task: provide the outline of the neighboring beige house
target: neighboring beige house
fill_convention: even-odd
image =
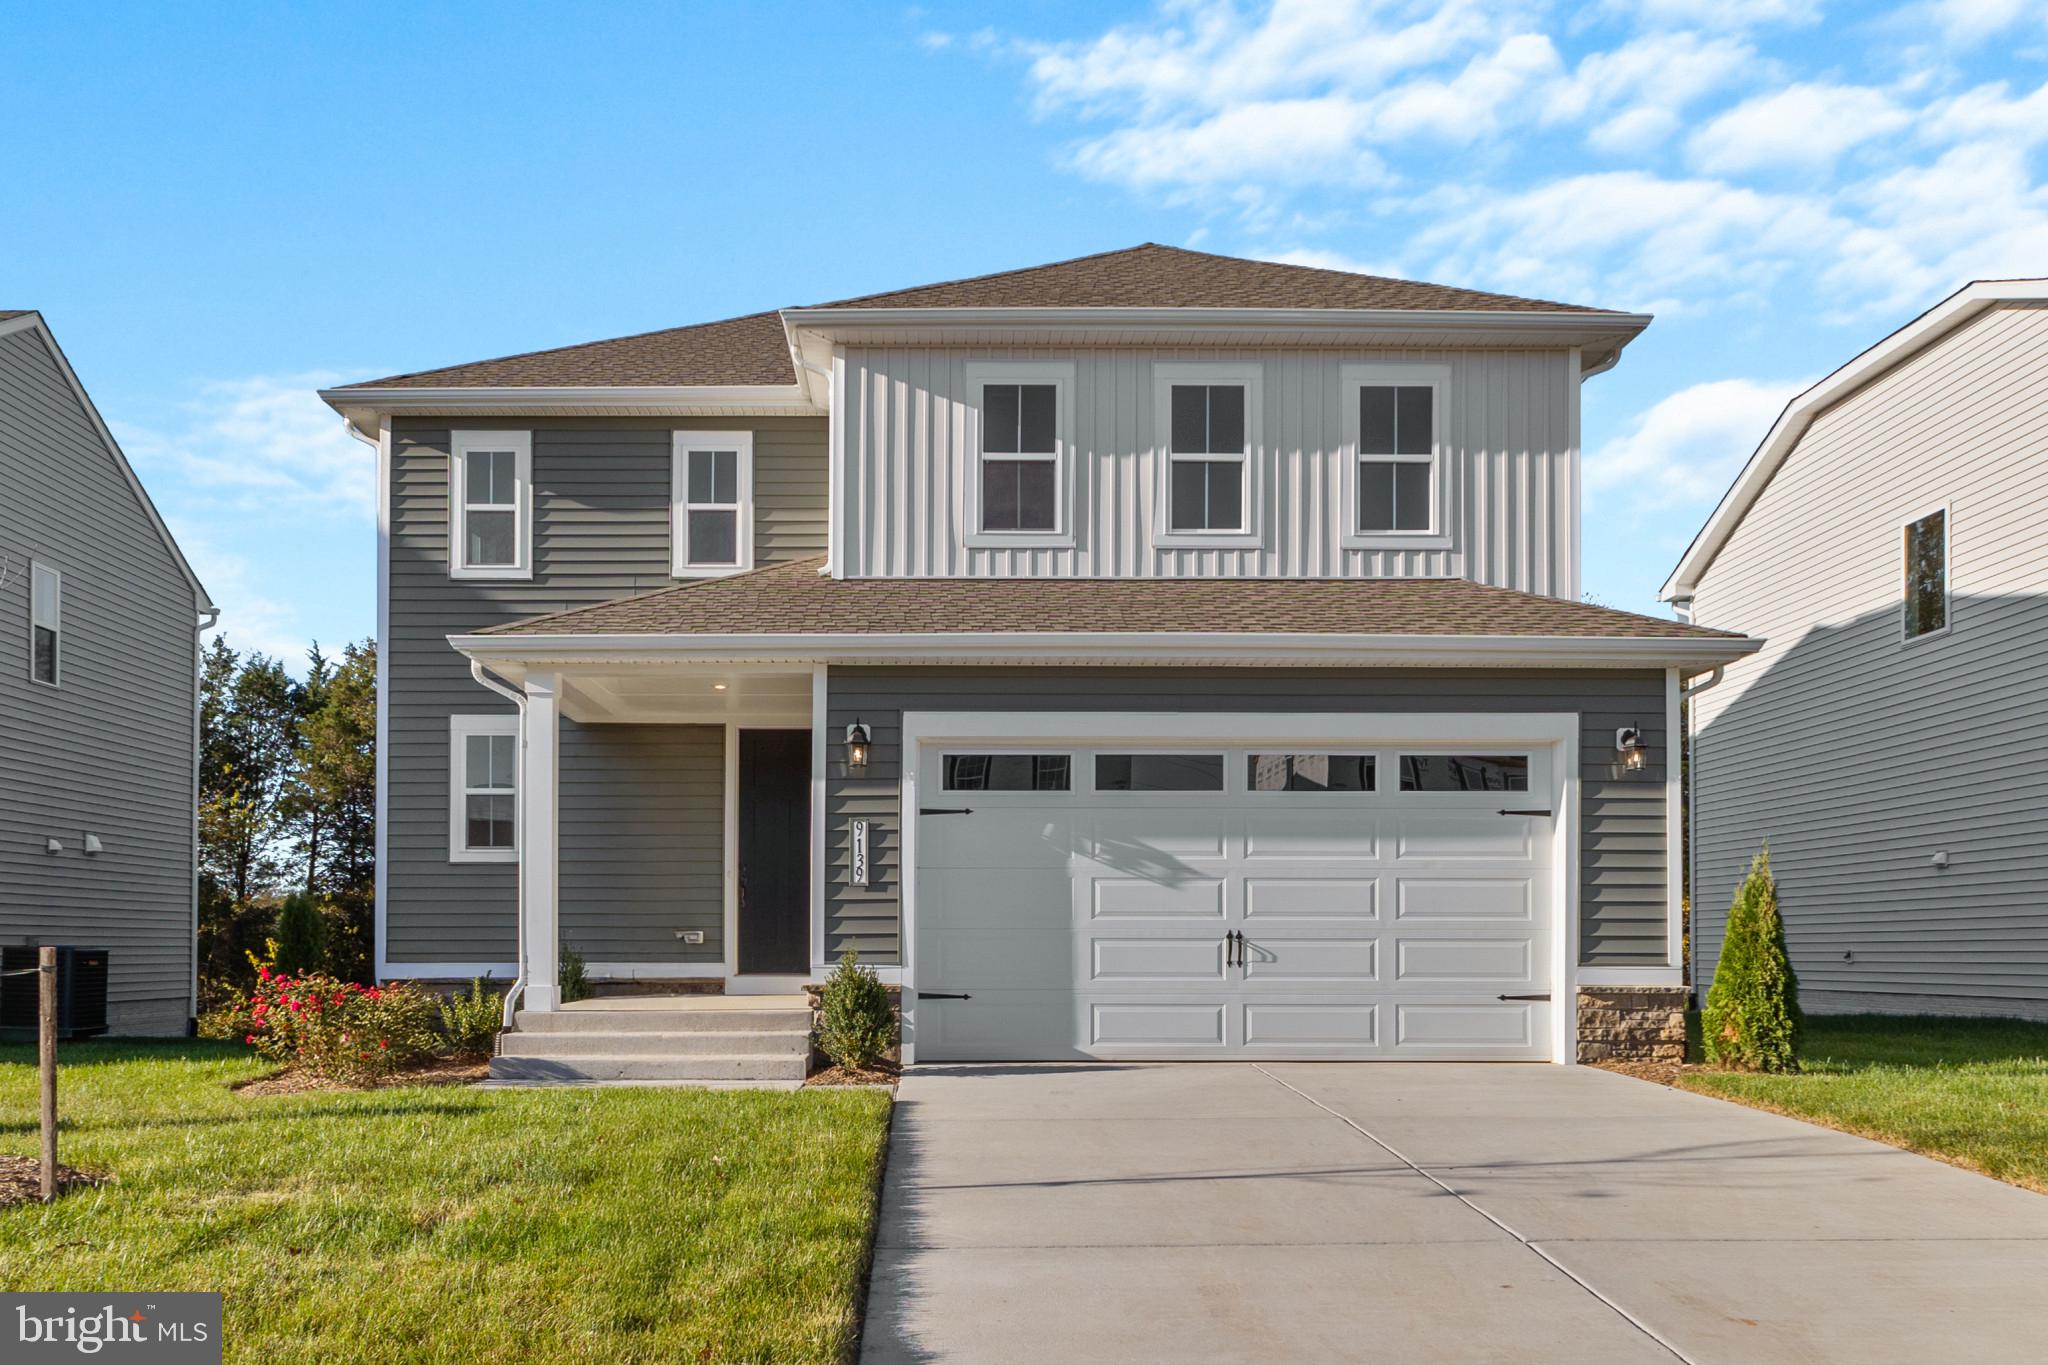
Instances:
[[[1823,380],[1788,406],[1662,590],[1691,621],[1765,638],[1762,652],[1737,661],[1690,706],[1696,981],[1710,982],[1730,897],[1753,854],[1768,840],[1804,1005],[1815,1012],[1993,1014],[2048,1018],[2048,279],[1974,282]]]

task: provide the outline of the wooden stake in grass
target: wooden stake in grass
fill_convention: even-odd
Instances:
[[[41,946],[38,958],[39,995],[39,1058],[41,1101],[41,1137],[40,1196],[44,1203],[53,1201],[57,1193],[57,1081],[56,1058],[57,1030],[57,952],[54,946]]]

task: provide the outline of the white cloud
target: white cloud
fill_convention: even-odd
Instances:
[[[1930,166],[1905,168],[1849,192],[1863,212],[1865,222],[1846,236],[1836,262],[1826,271],[1825,282],[1890,309],[1918,309],[1975,278],[2038,277],[2048,272],[2048,188],[2035,181],[2023,150],[1986,141],[1952,148]]]
[[[293,673],[302,674],[311,638],[301,627],[301,614],[295,606],[273,595],[268,585],[276,576],[259,570],[245,557],[217,544],[208,524],[174,511],[165,516],[182,552],[222,613],[218,628],[239,652],[255,650],[282,660]]]
[[[1819,84],[1800,84],[1750,99],[1714,119],[1690,138],[1687,149],[1695,166],[1719,175],[1779,167],[1825,168],[1852,147],[1899,130],[1911,121],[1911,115],[1884,92],[1868,87]]]
[[[1609,0],[1604,9],[1632,15],[1647,26],[1668,27],[1682,25],[1724,29],[1740,29],[1772,24],[1804,25],[1817,21],[1821,14],[1820,0]]]
[[[1587,455],[1584,477],[1589,491],[1621,491],[1639,506],[1653,508],[1708,501],[1721,495],[1790,399],[1808,385],[1804,383],[1765,383],[1744,378],[1699,383],[1672,393],[1639,415],[1624,433]]]
[[[1979,86],[1956,97],[1933,105],[1921,122],[1921,133],[1928,139],[1939,142],[1989,137],[2026,147],[2048,140],[2048,82],[2027,95],[2011,97],[2008,82],[1998,82]]]
[[[342,379],[336,373],[314,372],[209,382],[168,421],[151,426],[117,424],[116,433],[124,449],[139,467],[173,471],[187,482],[258,508],[284,500],[365,517],[374,516],[375,459],[369,447],[347,435],[341,418],[318,399],[315,389]]]
[[[1722,36],[1708,37],[1689,32],[1659,33],[1637,36],[1613,50],[1589,53],[1545,109],[1545,120],[1551,124],[1592,114],[1586,136],[1589,145],[1609,153],[1640,153],[1663,143],[1681,124],[1680,115],[1687,107],[1758,69],[1756,50],[1745,40]]]
[[[2031,13],[2038,20],[2042,17],[2037,0],[1934,0],[1927,8],[1929,18],[1939,27],[1949,42],[1964,46],[1975,44],[2010,28]]]

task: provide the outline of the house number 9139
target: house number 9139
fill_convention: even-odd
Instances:
[[[870,880],[869,859],[869,820],[856,818],[851,825],[851,880],[854,886],[867,886]]]

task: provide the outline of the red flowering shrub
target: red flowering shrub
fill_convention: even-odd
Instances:
[[[268,1059],[297,1066],[324,1078],[361,1083],[372,1082],[436,1051],[435,1001],[407,983],[366,987],[314,973],[293,977],[273,973],[265,968],[249,1001],[250,1032],[244,1038]]]

